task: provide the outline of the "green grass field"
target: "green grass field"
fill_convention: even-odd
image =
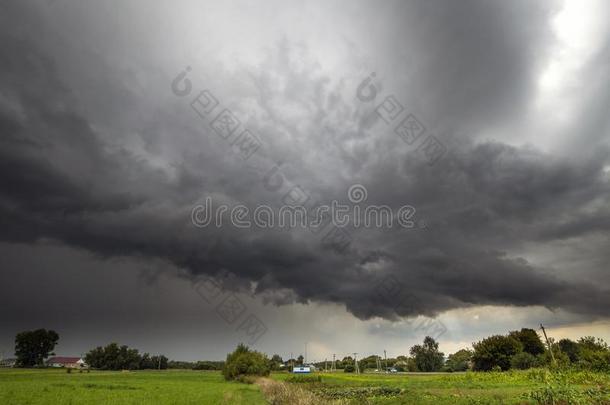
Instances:
[[[69,374],[64,370],[36,370],[0,369],[0,404],[121,404],[265,404],[264,399],[257,386],[225,381],[219,372],[185,371],[145,371],[127,372],[93,371],[86,373],[73,372]]]
[[[314,392],[321,398],[329,400],[337,399],[350,400],[355,404],[469,404],[534,404],[538,402],[524,398],[523,394],[536,390],[576,398],[582,401],[556,403],[610,404],[610,375],[590,372],[570,372],[562,374],[563,382],[558,383],[553,375],[543,370],[496,373],[416,374],[400,374],[396,375],[376,374],[357,375],[344,373],[320,374],[322,382],[288,383],[291,387],[299,387]],[[154,371],[69,373],[64,370],[38,370],[0,369],[0,404],[266,404],[258,385],[226,382],[218,372],[185,371]],[[291,381],[291,374],[277,373],[270,376],[274,381]],[[593,398],[578,396],[588,391],[595,392]]]

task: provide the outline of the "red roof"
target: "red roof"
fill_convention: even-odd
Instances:
[[[79,357],[52,357],[47,360],[47,363],[66,364],[73,364],[78,362],[81,358]]]

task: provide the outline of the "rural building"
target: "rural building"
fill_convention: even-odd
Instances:
[[[82,358],[78,357],[50,357],[46,362],[47,367],[56,367],[77,368],[86,368],[87,366],[85,362]]]
[[[295,366],[293,369],[293,373],[311,373],[312,371],[311,367],[309,366]]]

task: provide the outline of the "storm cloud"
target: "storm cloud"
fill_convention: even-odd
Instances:
[[[551,24],[563,7],[562,2],[341,2],[306,6],[295,2],[260,5],[186,2],[179,7],[162,2],[105,3],[57,1],[7,1],[0,6],[0,238],[4,243],[38,244],[46,240],[85,250],[105,259],[128,257],[166,262],[182,270],[181,275],[195,283],[203,277],[232,273],[238,281],[224,287],[249,292],[274,304],[331,303],[342,305],[359,319],[434,316],[452,309],[487,305],[556,308],[593,319],[610,316],[610,278],[607,273],[610,220],[610,158],[608,101],[610,36],[599,34],[604,39],[570,71],[570,93],[544,93],[539,78],[552,64],[561,39]],[[349,245],[338,247],[328,243],[332,225],[318,233],[302,229],[237,229],[231,226],[198,228],[191,223],[191,210],[208,196],[227,203],[278,207],[301,190],[314,202],[347,201],[347,190],[355,183],[367,187],[367,205],[415,206],[414,228],[366,229],[348,225]],[[190,107],[190,103],[206,88],[260,139],[261,147],[246,160]],[[374,111],[391,95],[446,147],[444,155],[432,165],[421,148],[406,143]],[[262,27],[252,39],[244,31],[213,25],[211,14],[230,24],[252,14],[247,28]],[[174,94],[170,84],[188,65],[191,90],[185,97]],[[374,71],[375,101],[361,101],[356,95],[357,87]],[[398,283],[403,301],[398,302],[380,289],[384,280]],[[300,14],[321,19],[284,31]],[[573,255],[568,263],[548,259],[568,250]],[[566,108],[551,109],[559,95],[565,98]],[[609,7],[600,4],[599,13],[607,19]],[[280,9],[276,29],[273,23],[275,7]]]

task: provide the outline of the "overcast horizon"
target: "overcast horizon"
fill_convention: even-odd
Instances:
[[[240,341],[271,355],[305,355],[309,361],[375,354],[404,355],[427,335],[435,336],[446,355],[487,337],[526,327],[538,330],[541,322],[554,339],[592,335],[610,341],[610,5],[603,0],[487,1],[230,1],[142,1],[11,0],[0,3],[0,207],[2,222],[0,229],[0,354],[13,358],[15,333],[44,327],[60,333],[57,355],[80,356],[96,346],[116,342],[176,360],[222,360]],[[328,211],[305,226],[283,226],[282,211],[300,206]],[[274,218],[258,216],[264,206]]]

